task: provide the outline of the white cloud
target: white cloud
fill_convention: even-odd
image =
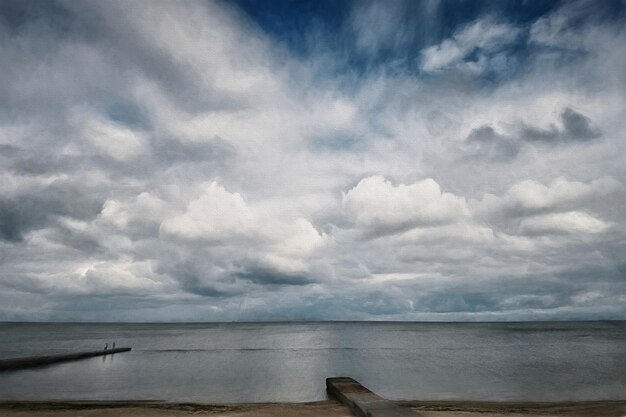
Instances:
[[[298,258],[305,257],[309,255],[316,249],[320,247],[324,242],[324,238],[313,226],[310,222],[302,218],[298,218],[294,222],[289,224],[273,236],[276,242],[275,247],[280,254],[286,257],[292,256]]]
[[[158,294],[168,289],[171,290],[171,286],[168,283],[157,280],[151,268],[150,262],[144,261],[138,262],[128,258],[122,258],[116,261],[96,262],[79,266],[75,271],[78,275],[70,285],[69,288],[75,291],[109,294],[113,293]]]
[[[572,301],[577,304],[592,304],[603,298],[603,294],[597,291],[587,291],[577,294],[572,297]]]
[[[449,239],[454,239],[456,243],[471,244],[491,244],[496,240],[496,236],[491,228],[485,225],[475,223],[471,221],[457,221],[457,223],[433,227],[421,228],[417,228],[407,231],[398,237],[403,241],[410,241],[429,242],[438,241],[447,243]]]
[[[117,227],[123,229],[134,223],[137,224],[160,224],[164,217],[172,211],[172,208],[168,207],[168,203],[148,192],[143,192],[129,201],[121,201],[110,199],[104,202],[100,217],[106,221],[112,223]]]
[[[530,32],[530,41],[538,44],[555,47],[560,47],[568,49],[574,49],[587,46],[581,43],[581,29],[585,32],[586,28],[582,28],[576,26],[576,20],[584,16],[592,15],[595,7],[593,2],[577,1],[566,2],[552,14],[540,18],[531,25]]]
[[[370,228],[390,229],[423,226],[453,222],[469,214],[464,198],[456,196],[450,193],[442,192],[438,184],[432,179],[426,179],[409,185],[401,184],[395,186],[383,177],[379,176],[373,176],[361,180],[355,187],[344,193],[342,202],[343,208],[348,217],[358,225]]]
[[[251,256],[266,262],[283,271],[307,270],[307,264],[303,261],[325,244],[325,237],[317,231],[309,221],[302,218],[282,219],[274,213],[268,213],[247,203],[239,193],[231,193],[216,182],[211,182],[202,187],[200,196],[189,203],[184,213],[165,219],[161,225],[161,235],[165,238],[171,238],[200,243],[224,246],[236,245],[240,243],[248,247],[240,258]]]
[[[503,300],[501,304],[509,308],[520,307],[526,307],[530,305],[535,307],[540,306],[544,306],[548,307],[554,304],[555,300],[553,296],[547,295],[529,295],[525,294],[511,297]]]
[[[86,115],[76,116],[81,118],[86,117],[86,120],[81,122],[80,134],[84,140],[92,143],[96,149],[105,155],[119,161],[128,161],[147,151],[146,141],[141,132],[136,132],[129,128],[109,120],[105,120],[99,117],[90,117]]]
[[[485,195],[480,203],[474,206],[475,212],[479,213],[496,213],[505,210],[522,210],[522,213],[530,213],[545,210],[563,210],[595,197],[605,196],[618,190],[622,187],[618,181],[610,177],[601,178],[587,183],[571,181],[559,176],[548,185],[535,180],[524,180],[516,183],[510,187],[502,197],[497,197],[491,194]]]
[[[200,196],[195,200],[190,202],[184,213],[164,220],[161,226],[161,232],[166,235],[172,236],[187,240],[196,240],[217,241],[241,237],[258,238],[260,223],[258,217],[245,202],[239,193],[231,193],[214,181],[203,186]]]
[[[507,193],[507,198],[526,209],[535,209],[552,208],[570,202],[578,201],[596,195],[601,196],[618,189],[618,184],[613,178],[605,178],[593,181],[587,184],[575,181],[569,181],[562,177],[556,179],[548,186],[542,184],[536,181],[528,180],[520,182],[512,186]]]
[[[541,215],[525,218],[520,222],[519,229],[522,234],[538,235],[545,234],[573,233],[574,234],[596,234],[604,232],[609,228],[608,224],[600,220],[585,212],[579,211],[570,211],[570,212]]]
[[[520,29],[506,23],[498,23],[488,18],[477,20],[458,31],[450,38],[443,40],[440,44],[431,46],[421,51],[421,68],[427,72],[435,72],[462,63],[465,57],[476,50],[481,51],[480,59],[485,59],[485,55],[492,53],[512,42],[518,37]],[[476,71],[481,69],[476,65],[481,62],[466,62],[469,69]]]

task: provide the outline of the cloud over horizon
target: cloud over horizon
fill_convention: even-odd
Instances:
[[[249,320],[448,320],[626,319],[626,172],[624,140],[626,104],[626,9],[621,2],[539,2],[535,4],[476,2],[459,12],[455,1],[303,3],[279,2],[269,5],[255,0],[166,2],[22,1],[0,3],[0,211],[0,320],[214,321]]]

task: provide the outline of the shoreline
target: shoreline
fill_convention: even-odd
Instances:
[[[353,415],[348,408],[333,400],[302,403],[252,403],[230,404],[196,403],[184,403],[153,401],[0,401],[0,413],[4,417],[46,416],[57,417],[115,417],[119,416],[142,417],[156,417],[196,415],[210,415],[216,417],[279,417],[293,415],[308,417],[348,417]],[[497,417],[501,416],[522,417],[547,417],[552,416],[575,417],[626,417],[626,400],[596,401],[528,402],[462,401],[414,401],[397,401],[396,404],[415,410],[424,417]]]

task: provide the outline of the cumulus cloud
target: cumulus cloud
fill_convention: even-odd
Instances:
[[[401,184],[395,186],[388,180],[380,176],[375,176],[362,179],[355,187],[343,194],[342,205],[348,217],[358,225],[378,231],[387,233],[415,227],[449,223],[468,215],[468,210],[464,199],[450,193],[442,192],[439,185],[432,179],[426,179],[409,185]]]
[[[82,265],[76,270],[78,274],[76,281],[73,283],[75,286],[75,291],[103,294],[139,294],[144,295],[148,293],[158,294],[167,289],[167,285],[161,282],[151,279],[153,275],[148,262],[136,262],[130,259],[126,259],[122,258],[114,262],[97,262],[92,264]]]
[[[113,225],[119,229],[125,231],[144,232],[156,231],[165,217],[172,214],[172,209],[167,202],[148,192],[143,192],[128,201],[123,201],[111,199],[106,200],[103,205],[99,216],[102,221]]]
[[[165,220],[161,226],[161,231],[167,235],[171,235],[182,239],[216,241],[232,237],[242,237],[249,236],[253,239],[257,237],[259,222],[252,210],[247,206],[240,194],[236,193],[230,193],[217,183],[213,182],[203,187],[200,198],[189,203],[187,209],[183,214]]]
[[[307,219],[299,218],[289,221],[279,221],[269,214],[248,205],[239,193],[231,193],[215,182],[203,186],[199,197],[189,203],[184,213],[167,218],[161,224],[161,235],[165,238],[171,238],[214,245],[231,245],[239,240],[244,245],[257,245],[258,258],[276,268],[288,271],[306,269],[302,261],[324,244],[324,238]],[[260,275],[269,276],[265,273],[250,275],[255,276]]]

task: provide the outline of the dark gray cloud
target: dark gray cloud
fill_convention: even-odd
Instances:
[[[1,146],[0,144],[0,155],[6,158],[12,158],[19,155],[24,152],[23,151],[23,150],[16,146],[6,144],[2,144]]]
[[[66,172],[69,173],[75,172],[82,167],[84,167],[89,164],[85,157],[56,154],[54,149],[41,149],[41,151],[35,154],[29,150],[11,145],[5,145],[3,149],[0,149],[0,156],[4,158],[4,166],[9,170],[21,175],[31,175],[35,176],[45,174],[57,174]]]
[[[52,184],[51,186],[29,190],[25,193],[8,198],[0,198],[0,238],[10,241],[19,241],[23,239],[24,234],[31,230],[44,228],[55,222],[56,216],[61,216],[84,220],[92,219],[99,214],[102,207],[102,200],[90,196],[83,190],[74,185],[58,184]]]
[[[216,277],[215,274],[209,274],[206,269],[188,263],[176,264],[175,276],[183,289],[193,294],[205,297],[218,298],[232,297],[246,292],[244,288],[238,288],[230,277]]]
[[[74,229],[61,225],[60,225],[56,228],[51,230],[50,239],[51,241],[87,254],[92,254],[100,252],[104,250],[99,240],[99,237],[89,232]]]
[[[499,133],[490,125],[483,125],[471,130],[465,140],[470,158],[482,158],[496,162],[509,162],[516,158],[526,144],[561,145],[588,142],[600,138],[602,134],[599,128],[594,124],[590,118],[567,107],[559,114],[560,126],[553,124],[548,128],[538,128],[527,122],[521,122],[518,130],[505,133]]]
[[[583,141],[597,138],[601,136],[601,132],[597,127],[593,126],[591,119],[575,111],[570,108],[566,108],[561,115],[564,130],[563,135],[564,139],[579,140]]]
[[[218,298],[223,298],[239,294],[246,289],[237,286],[232,276],[228,274],[224,266],[215,267],[215,263],[209,251],[203,248],[191,248],[187,251],[176,248],[165,250],[158,244],[151,248],[147,248],[144,252],[156,251],[157,253],[148,255],[148,260],[158,256],[159,262],[154,262],[154,270],[157,274],[161,274],[170,277],[186,292],[196,295]]]
[[[528,124],[523,124],[520,134],[521,139],[530,142],[541,142],[549,144],[562,144],[588,141],[602,137],[601,131],[593,123],[590,118],[567,107],[560,113],[561,128],[553,125],[548,129],[535,128]]]
[[[520,135],[522,139],[531,142],[542,142],[554,144],[560,137],[560,133],[558,129],[553,125],[550,129],[544,129],[533,127],[529,125],[524,124],[521,130],[521,135]]]
[[[484,125],[472,130],[465,141],[474,148],[473,152],[473,156],[478,156],[483,157],[500,162],[506,162],[515,158],[519,152],[519,145],[508,136],[497,133],[490,125]]]
[[[292,273],[287,273],[260,267],[247,267],[241,272],[237,274],[237,277],[250,281],[256,284],[265,285],[292,285],[299,286],[311,284],[315,282],[312,278],[302,274]]]
[[[170,166],[176,163],[195,163],[210,162],[218,164],[222,167],[232,162],[236,157],[236,148],[230,143],[218,136],[199,142],[182,142],[173,138],[155,138],[150,142],[154,158],[161,164],[165,166]]]

